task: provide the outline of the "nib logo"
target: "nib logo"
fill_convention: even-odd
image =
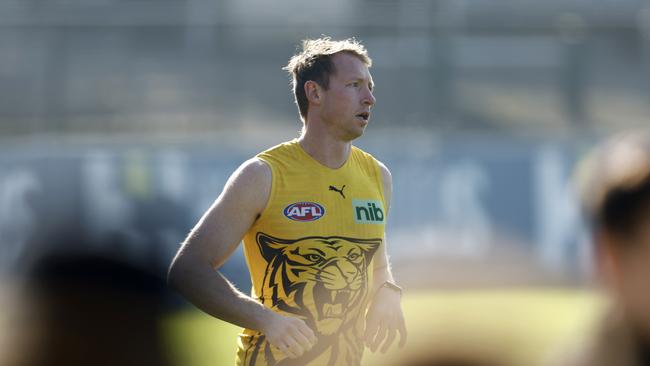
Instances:
[[[385,214],[382,203],[378,200],[358,200],[354,199],[352,203],[353,210],[353,214],[357,223],[374,224],[381,224],[385,223]]]

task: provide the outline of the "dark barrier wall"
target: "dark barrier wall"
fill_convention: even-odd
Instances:
[[[374,138],[365,138],[360,144],[391,167],[394,179],[394,196],[388,231],[390,253],[396,263],[425,258],[442,261],[449,259],[493,260],[505,253],[517,252],[536,266],[529,270],[572,279],[588,270],[589,251],[574,195],[569,180],[584,149],[579,146],[536,140],[514,140],[486,137],[409,138],[407,146],[385,134],[376,134]],[[75,236],[107,253],[120,254],[163,273],[184,237],[219,193],[230,173],[243,161],[256,152],[249,149],[189,142],[169,146],[125,144],[83,145],[52,151],[38,143],[4,148],[0,155],[0,262],[4,270],[19,271],[21,260],[46,249],[55,238]],[[234,258],[225,265],[224,272],[242,288],[248,289],[249,283],[241,251],[237,251]]]

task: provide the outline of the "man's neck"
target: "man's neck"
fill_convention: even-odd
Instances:
[[[345,141],[338,139],[333,136],[324,128],[318,128],[319,124],[306,125],[298,141],[303,149],[313,158],[322,164],[330,168],[335,169],[339,168],[344,165],[348,158],[351,147],[351,141]]]

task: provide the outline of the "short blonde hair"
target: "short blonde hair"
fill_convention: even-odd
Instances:
[[[367,67],[371,67],[372,61],[368,55],[366,48],[358,41],[354,38],[350,38],[342,40],[332,40],[330,37],[324,36],[317,39],[307,39],[302,41],[302,50],[298,53],[291,57],[287,65],[283,69],[289,72],[292,78],[292,87],[295,99],[301,118],[306,121],[308,109],[308,102],[304,87],[305,83],[310,80],[314,81],[324,88],[328,89],[330,75],[336,72],[332,60],[332,56],[339,53],[348,53],[355,56],[361,60]]]

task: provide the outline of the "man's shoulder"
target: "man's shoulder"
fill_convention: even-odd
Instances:
[[[257,156],[255,156],[247,160],[241,164],[237,170],[234,175],[239,179],[236,180],[250,184],[263,184],[270,181],[271,177],[271,170],[268,164]]]
[[[239,170],[242,174],[246,174],[248,177],[252,178],[256,177],[262,179],[270,180],[272,173],[272,166],[276,161],[285,159],[287,154],[291,154],[292,149],[296,146],[296,139],[292,140],[286,141],[270,147],[260,152],[240,165]]]
[[[384,179],[390,179],[391,177],[391,173],[387,165],[377,158],[372,154],[354,145],[352,147],[354,152],[355,150],[357,154],[358,154],[375,163],[376,163]]]
[[[285,153],[289,151],[294,148],[296,144],[296,139],[292,140],[286,141],[270,147],[262,151],[255,156],[257,158],[262,158],[279,154]]]

